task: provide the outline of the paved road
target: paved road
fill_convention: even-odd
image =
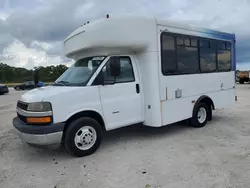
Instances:
[[[111,187],[118,188],[122,187],[139,188],[149,187],[154,188],[203,188],[207,187],[212,188],[235,188],[244,188],[249,187],[250,181],[250,122],[250,85],[240,85],[236,87],[239,98],[239,102],[234,106],[226,109],[217,110],[214,114],[214,120],[202,129],[193,129],[181,124],[177,124],[158,129],[135,126],[125,128],[110,132],[106,134],[104,142],[96,153],[90,156],[83,158],[74,158],[69,155],[62,149],[38,149],[30,147],[26,144],[21,142],[13,132],[11,123],[12,119],[15,114],[15,106],[19,96],[23,92],[11,91],[9,95],[0,96],[0,188],[14,188],[18,187],[27,188],[52,188],[56,186],[58,188],[91,188],[102,188]]]

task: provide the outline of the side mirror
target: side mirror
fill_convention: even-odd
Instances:
[[[120,75],[121,65],[120,67],[120,62],[118,57],[111,57],[110,62],[110,63],[111,76],[114,76],[115,77]]]

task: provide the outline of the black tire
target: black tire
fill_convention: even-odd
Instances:
[[[78,157],[82,157],[93,154],[99,147],[101,143],[103,135],[103,131],[100,124],[95,120],[91,118],[86,117],[82,117],[82,118],[77,119],[69,124],[66,130],[65,129],[64,145],[67,151],[72,155]],[[76,134],[80,129],[84,127],[84,126],[88,126],[94,129],[96,134],[96,139],[93,145],[93,146],[86,150],[79,149],[79,148],[75,143],[75,138]]]
[[[15,90],[19,91],[20,89],[20,87],[18,86],[14,88],[16,89]]]
[[[240,84],[244,84],[244,80],[240,80],[239,82]]]
[[[205,126],[206,125],[209,118],[209,108],[207,104],[205,103],[200,103],[198,104],[194,107],[193,116],[190,120],[190,125],[195,128],[200,128]],[[205,111],[205,120],[203,121],[199,121],[198,113],[201,108],[202,110],[202,107]]]

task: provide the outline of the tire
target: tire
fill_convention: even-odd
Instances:
[[[239,82],[240,84],[244,84],[244,80],[240,80]]]
[[[20,89],[21,88],[17,86],[16,88],[15,86],[15,90],[19,91]]]
[[[82,117],[82,118],[77,119],[69,124],[66,130],[65,129],[64,145],[67,151],[72,155],[78,157],[82,157],[93,154],[99,147],[101,143],[103,135],[103,131],[100,124],[95,120],[91,118],[86,117]]]
[[[194,107],[193,116],[190,120],[190,125],[195,128],[200,128],[205,126],[206,125],[209,118],[209,108],[207,104],[205,103],[200,103],[198,104]]]

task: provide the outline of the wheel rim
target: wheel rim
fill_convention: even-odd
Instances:
[[[85,126],[81,128],[76,132],[74,140],[75,142],[76,147],[81,150],[87,150],[91,148],[95,143],[97,138],[97,135],[95,129],[89,126]]]
[[[207,117],[206,109],[202,107],[201,107],[198,112],[198,115],[197,115],[199,123],[204,123]]]

